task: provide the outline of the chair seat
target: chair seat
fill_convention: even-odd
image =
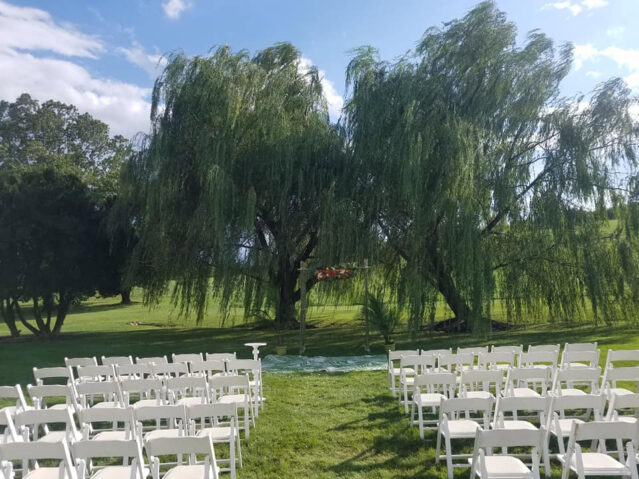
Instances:
[[[130,405],[130,407],[137,408],[142,407],[157,406],[162,404],[161,402],[156,399],[142,399]]]
[[[145,479],[149,474],[148,468],[143,468],[143,478],[138,477],[140,476],[136,473],[132,475],[133,469],[137,470],[137,467],[132,469],[132,466],[107,466],[95,472],[91,477],[91,479],[133,479],[131,478],[139,479]]]
[[[415,373],[415,372],[413,368],[404,368],[404,371],[405,373],[410,375],[410,374],[414,375]],[[401,368],[392,368],[393,375],[395,375],[399,376],[401,373]]]
[[[612,397],[612,394],[616,394],[618,396],[633,394],[633,392],[625,388],[609,388],[611,389],[607,390],[608,394]]]
[[[37,442],[45,442],[49,443],[54,442],[66,441],[68,437],[68,433],[65,431],[52,431],[43,436],[38,438]]]
[[[41,467],[34,470],[27,474],[24,479],[60,479],[60,471],[59,467]]]
[[[537,430],[538,428],[533,424],[527,421],[523,420],[505,420],[502,426],[498,428],[493,428],[496,429],[519,430]]]
[[[572,369],[579,369],[588,368],[592,367],[590,365],[579,362],[572,362],[568,364],[568,367]]]
[[[560,396],[582,396],[587,394],[586,392],[580,389],[574,388],[567,388],[559,390]]]
[[[559,429],[562,436],[566,436],[570,435],[572,428],[574,423],[582,424],[584,422],[580,419],[572,418],[567,418],[563,419],[558,420],[559,425]],[[557,429],[554,419],[550,424],[549,430],[552,434],[557,435]]]
[[[404,377],[400,378],[400,382],[401,384],[412,385],[414,384],[414,377],[410,376],[406,376],[408,377]]]
[[[180,465],[182,466],[177,466],[169,470],[163,477],[163,479],[202,479],[205,477],[206,469],[206,465]],[[216,468],[219,472],[219,469],[216,465]]]
[[[245,394],[232,394],[228,395],[222,396],[218,398],[218,402],[227,404],[232,403],[236,403],[239,405],[244,404],[242,403],[248,402],[248,396]]]
[[[125,431],[102,431],[95,435],[91,440],[98,441],[121,440],[127,440],[131,439],[130,434]]]
[[[179,405],[190,406],[195,405],[206,404],[206,398],[204,397],[185,397],[176,401],[176,404]]]
[[[419,395],[419,399],[422,405],[428,407],[439,406],[440,401],[447,398],[443,394],[435,393],[422,393]]]
[[[488,474],[488,478],[507,478],[511,479],[516,478],[532,478],[533,476],[529,468],[518,458],[507,456],[485,456],[485,467]],[[481,458],[476,471],[481,478]],[[472,458],[468,460],[472,464]]]
[[[617,475],[628,474],[626,466],[607,454],[595,452],[581,453],[585,475]],[[570,465],[571,469],[576,470],[576,455],[572,455]]]
[[[119,402],[113,401],[102,401],[104,402],[97,403],[90,407],[93,409],[110,408],[121,408],[122,406],[123,405]]]
[[[149,432],[144,435],[145,442],[153,439],[164,438],[176,438],[184,435],[180,429],[157,429]]]
[[[218,426],[212,427],[204,428],[196,434],[198,437],[207,436],[211,437],[213,441],[218,441],[229,440],[231,436],[231,428],[224,426]]]
[[[473,398],[478,399],[476,398],[485,399],[489,399],[494,397],[493,394],[487,391],[469,391],[465,392],[463,397],[469,398]]]
[[[541,397],[541,395],[536,391],[530,388],[523,388],[519,387],[517,388],[513,388],[512,391],[513,392],[512,396],[515,397]]]
[[[615,421],[629,423],[633,424],[637,423],[638,419],[636,417],[632,416],[618,416],[615,420]]]
[[[480,426],[476,421],[468,419],[459,419],[457,420],[452,420],[448,421],[448,429],[451,437],[456,438],[474,438],[477,430]]]
[[[66,409],[70,407],[71,406],[65,403],[60,403],[62,404],[57,404],[47,407],[47,409],[62,410]]]

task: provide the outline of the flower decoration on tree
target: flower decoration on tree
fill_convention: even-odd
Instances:
[[[349,279],[353,273],[353,269],[348,267],[340,266],[332,266],[313,270],[318,282],[328,279]]]

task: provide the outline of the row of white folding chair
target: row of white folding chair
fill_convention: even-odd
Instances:
[[[190,435],[198,436],[207,435],[211,437],[214,443],[228,443],[231,456],[218,462],[228,464],[233,479],[235,475],[236,461],[241,465],[241,451],[239,429],[241,421],[234,403],[206,404],[150,406],[135,408],[112,407],[95,409],[83,409],[78,412],[79,431],[70,408],[26,411],[17,415],[12,437],[5,443],[16,442],[44,442],[48,443],[63,440],[71,444],[83,440],[103,441],[139,439],[146,441],[159,438],[172,438]],[[111,424],[112,428],[98,429],[97,425],[106,423]],[[59,430],[51,431],[50,427],[55,425]],[[236,459],[236,449],[239,455]],[[7,417],[12,426],[11,419]]]
[[[172,354],[172,362],[190,362],[208,360],[219,360],[236,359],[236,352],[231,353],[184,353]],[[98,362],[95,357],[79,357],[69,358],[65,357],[65,366],[74,368],[80,366],[97,366]],[[134,364],[133,357],[129,355],[127,356],[101,356],[101,365],[121,365]],[[135,357],[135,363],[146,364],[152,362],[157,363],[168,362],[167,355],[152,357]]]
[[[151,472],[153,479],[179,479],[188,477],[194,479],[219,479],[219,469],[216,465],[215,451],[210,437],[190,437],[186,436],[172,439],[158,439],[150,440],[145,445],[149,456],[150,470],[145,463],[140,443],[136,440],[92,441],[79,441],[69,447],[64,441],[55,442],[13,443],[0,446],[0,462],[4,479],[14,479],[13,461],[20,461],[23,465],[21,478],[34,477],[41,479],[103,479],[112,478],[145,479]],[[179,463],[162,474],[160,469],[162,465],[161,458],[168,455],[176,455]],[[94,459],[122,458],[123,465],[96,466]],[[38,461],[55,460],[59,461],[59,467],[38,467]],[[205,455],[203,462],[196,462],[196,455]],[[188,457],[188,463],[181,462],[183,457]]]

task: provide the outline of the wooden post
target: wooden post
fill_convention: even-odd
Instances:
[[[369,331],[370,329],[368,315],[368,290],[369,286],[368,284],[369,280],[368,273],[369,272],[368,259],[364,259],[364,268],[363,266],[365,277],[365,285],[364,308],[365,332],[365,338],[364,345],[366,353],[370,353]]]
[[[307,271],[308,271],[306,263],[302,261],[299,269],[301,274],[300,275],[300,324],[299,347],[299,354],[303,355],[305,351],[305,331],[307,299],[306,296],[306,289]]]

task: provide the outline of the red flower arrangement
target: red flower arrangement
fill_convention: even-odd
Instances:
[[[328,279],[349,279],[353,273],[353,269],[341,266],[332,266],[314,270],[314,273],[318,281],[322,281]]]

